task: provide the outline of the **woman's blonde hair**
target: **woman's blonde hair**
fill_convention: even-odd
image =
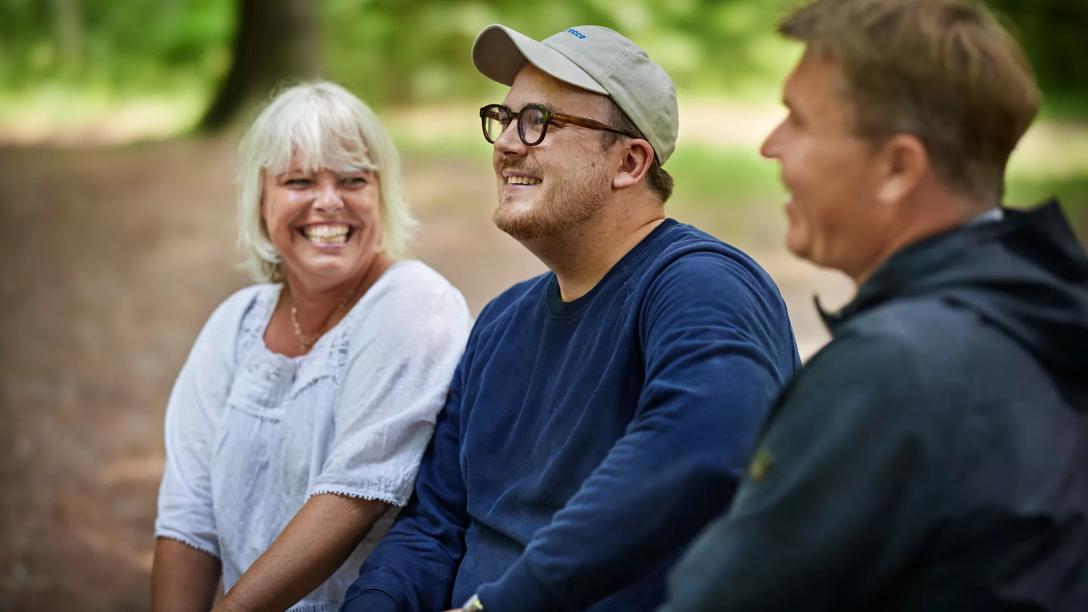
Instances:
[[[294,155],[303,168],[313,172],[325,168],[340,172],[354,171],[362,168],[376,171],[378,178],[384,252],[395,258],[405,257],[411,232],[416,223],[404,198],[399,155],[390,137],[372,110],[357,97],[339,85],[324,80],[294,85],[280,92],[265,106],[242,139],[239,146],[237,179],[239,226],[238,241],[248,255],[244,266],[258,282],[279,282],[284,276],[280,254],[270,240],[261,213],[262,190],[264,173],[280,174],[288,170]]]

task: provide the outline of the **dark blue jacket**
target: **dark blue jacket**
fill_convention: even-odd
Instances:
[[[572,302],[562,302],[554,274],[549,273],[513,287],[486,307],[475,326],[418,477],[414,498],[367,562],[347,595],[344,611],[441,610],[461,603],[477,590],[488,612],[583,609],[621,610],[653,608],[664,599],[664,575],[699,528],[724,509],[736,486],[768,406],[799,363],[785,307],[771,279],[746,255],[695,229],[668,219],[630,252],[588,294]]]
[[[791,382],[777,402],[731,511],[702,534],[671,577],[669,611],[829,610],[934,611],[1015,610],[1088,611],[1088,257],[1067,226],[1055,202],[1030,213],[1008,210],[1005,221],[964,227],[923,240],[896,253],[876,271],[842,312],[826,317],[834,338]]]

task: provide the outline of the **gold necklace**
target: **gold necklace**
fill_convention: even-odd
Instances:
[[[304,334],[297,317],[297,308],[291,295],[289,289],[287,297],[290,301],[290,316],[294,333],[302,350],[307,351],[314,345],[327,330],[328,325],[332,321],[336,314],[342,310],[347,304],[358,288],[358,285],[350,290],[339,302],[336,306],[324,319],[318,329],[314,334]]]
[[[359,280],[357,284],[348,291],[335,307],[322,322],[317,332],[311,335],[304,334],[297,318],[297,309],[288,284],[284,281],[284,288],[286,296],[290,303],[290,316],[294,333],[302,350],[307,351],[316,343],[325,332],[337,313],[344,309],[354,296],[365,291],[364,287],[369,286],[368,281],[375,270],[380,276],[385,266],[377,268],[372,264]]]

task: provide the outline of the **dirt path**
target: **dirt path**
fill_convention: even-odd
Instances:
[[[217,303],[246,280],[231,265],[241,258],[234,249],[231,146],[223,142],[194,140],[107,149],[0,149],[0,315],[0,589],[0,609],[146,610],[155,500],[163,458],[161,427],[166,399],[175,376],[201,324]],[[494,196],[488,169],[461,162],[406,162],[408,189],[422,223],[417,252],[464,291],[474,312],[505,286],[542,270],[542,266],[519,245],[490,226],[489,215]],[[777,279],[789,304],[803,353],[810,353],[825,340],[809,306],[814,282],[833,303],[847,296],[847,283],[832,274],[820,274],[784,254],[778,244],[781,221],[774,210],[754,222],[757,231],[733,241],[754,254]],[[715,218],[693,220],[725,238],[734,226]]]

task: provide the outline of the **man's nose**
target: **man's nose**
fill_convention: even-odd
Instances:
[[[772,159],[779,159],[779,148],[778,137],[785,121],[778,124],[766,137],[760,147],[760,154],[764,157]]]
[[[514,155],[522,155],[526,152],[527,147],[521,140],[519,135],[516,121],[511,121],[503,130],[493,145],[496,151],[500,153]]]

